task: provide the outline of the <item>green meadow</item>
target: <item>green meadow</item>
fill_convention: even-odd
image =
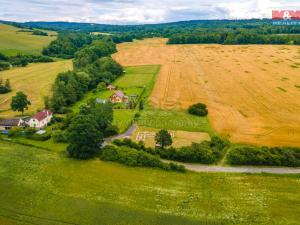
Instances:
[[[260,175],[204,173],[194,173],[190,172],[183,174],[152,169],[132,168],[113,163],[103,162],[97,159],[85,161],[74,160],[67,158],[61,153],[4,142],[0,142],[0,185],[1,189],[0,224],[33,224],[54,225],[67,224],[94,225],[98,224],[105,225],[169,225],[209,224],[213,225],[230,224],[278,224],[286,225],[299,224],[300,208],[295,206],[300,205],[300,176]]]
[[[17,28],[9,25],[3,24],[0,23],[0,52],[6,55],[13,56],[11,55],[16,55],[20,53],[25,54],[40,54],[43,48],[47,46],[51,41],[56,39],[56,32],[51,31],[47,31],[49,36],[42,36],[34,35],[33,36],[31,32],[19,32],[22,28]]]

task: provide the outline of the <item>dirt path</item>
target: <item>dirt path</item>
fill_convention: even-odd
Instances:
[[[281,174],[300,174],[300,168],[296,168],[278,167],[256,167],[252,166],[244,167],[235,167],[215,166],[211,166],[195,164],[183,163],[178,163],[184,165],[187,169],[196,172],[216,172],[237,173],[260,173]]]

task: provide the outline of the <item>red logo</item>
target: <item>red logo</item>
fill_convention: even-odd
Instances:
[[[272,19],[275,20],[300,20],[300,10],[294,11],[296,10],[273,10],[272,13]]]

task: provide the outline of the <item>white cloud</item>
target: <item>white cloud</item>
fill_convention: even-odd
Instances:
[[[182,20],[209,19],[232,19],[255,18],[270,18],[272,9],[296,9],[300,10],[300,0],[150,0],[75,0],[71,1],[67,0],[50,0],[46,1],[42,0],[0,0],[1,9],[0,14],[0,19],[4,20],[23,21],[66,21],[85,22],[104,23],[121,24],[154,23],[166,22]]]

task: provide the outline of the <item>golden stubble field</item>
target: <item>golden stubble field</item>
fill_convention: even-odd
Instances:
[[[244,45],[231,46],[217,45],[165,45],[166,39],[148,39],[131,43],[123,43],[118,46],[119,52],[113,56],[117,61],[126,66],[154,64],[161,64],[162,66],[152,93],[150,99],[153,106],[164,109],[185,109],[193,103],[202,102],[207,103],[209,110],[209,119],[214,129],[219,133],[227,136],[234,142],[248,143],[261,145],[300,146],[300,46]]]
[[[44,97],[51,95],[51,89],[56,77],[58,73],[67,71],[72,69],[72,60],[63,60],[58,62],[46,63],[32,63],[25,67],[14,68],[9,70],[3,71],[0,72],[0,78],[4,80],[9,78],[12,88],[12,92],[5,94],[0,95],[0,117],[12,117],[20,114],[20,112],[15,112],[10,109],[11,98],[15,95],[17,91],[22,91],[27,95],[29,100],[31,101],[31,105],[26,113],[28,114],[35,113],[37,109],[42,109],[44,106]]]

